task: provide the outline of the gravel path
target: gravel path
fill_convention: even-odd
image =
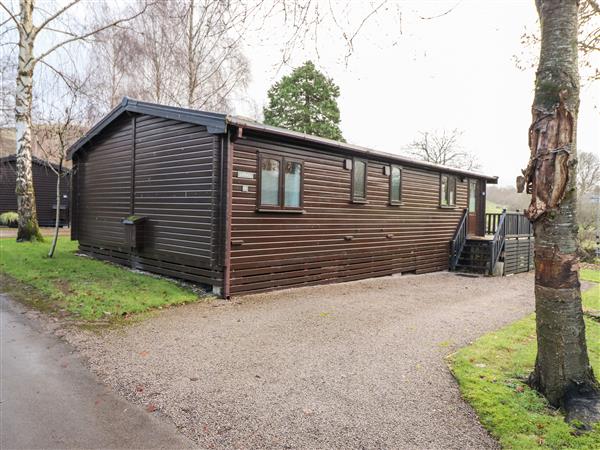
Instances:
[[[478,448],[498,448],[498,444],[483,430],[471,408],[462,399],[443,357],[490,330],[494,330],[533,311],[533,275],[527,274],[502,278],[467,278],[445,272],[425,275],[381,278],[334,285],[304,288],[245,297],[233,302],[217,301],[171,308],[140,324],[99,334],[81,331],[68,333],[67,339],[81,350],[98,376],[134,402],[154,405],[201,448]]]

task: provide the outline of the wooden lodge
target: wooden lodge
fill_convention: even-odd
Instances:
[[[224,297],[290,287],[344,281],[402,273],[420,273],[452,269],[492,272],[508,247],[507,227],[511,223],[506,214],[490,219],[485,213],[486,183],[497,183],[497,178],[469,171],[445,167],[265,125],[244,118],[152,104],[126,99],[75,144],[68,152],[73,161],[72,184],[72,238],[78,240],[81,253],[152,272],[210,285]],[[486,247],[470,252],[473,240],[485,242]]]
[[[39,225],[45,227],[51,227],[55,225],[57,203],[56,198],[56,189],[57,175],[50,167],[50,163],[36,157],[32,157],[32,175],[36,200],[36,208]],[[0,213],[11,211],[17,212],[17,197],[15,192],[16,184],[16,157],[14,154],[0,158]],[[61,194],[59,226],[69,226],[69,204],[70,178],[66,176],[61,179]]]

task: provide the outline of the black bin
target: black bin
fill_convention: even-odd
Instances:
[[[147,218],[142,216],[137,216],[133,215],[123,219],[122,222],[124,226],[125,240],[126,245],[133,249],[140,249],[143,247],[144,239],[144,226],[146,222]]]

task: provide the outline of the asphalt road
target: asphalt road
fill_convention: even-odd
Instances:
[[[174,427],[155,417],[155,413],[148,412],[116,395],[110,388],[100,384],[94,375],[86,368],[70,346],[48,332],[37,328],[35,322],[27,318],[22,309],[0,293],[0,448],[4,450],[13,449],[94,448],[188,448],[192,444],[179,434]]]

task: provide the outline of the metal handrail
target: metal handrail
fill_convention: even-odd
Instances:
[[[467,209],[463,209],[463,214],[459,223],[456,230],[454,237],[451,241],[450,250],[450,271],[455,269],[466,241],[467,237],[467,221],[468,213]]]
[[[505,209],[503,211],[499,218],[493,238],[490,244],[490,261],[489,274],[492,275],[496,264],[498,260],[503,247],[506,235],[506,220],[507,214]]]

